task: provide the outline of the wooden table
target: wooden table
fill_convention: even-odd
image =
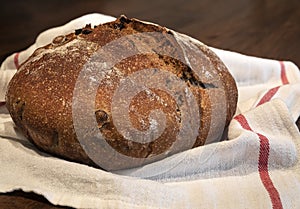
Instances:
[[[74,18],[88,13],[97,12],[117,16],[124,13],[128,16],[157,23],[194,37],[211,46],[239,52],[250,55],[281,60],[290,60],[300,66],[300,1],[296,0],[229,0],[225,1],[221,0],[175,0],[171,1],[153,0],[132,0],[122,1],[112,0],[108,1],[98,0],[75,1],[67,0],[37,1],[30,0],[26,1],[7,1],[1,5],[0,12],[1,27],[0,40],[0,59],[1,63],[10,53],[24,49],[34,42],[37,35],[45,29],[63,24]],[[64,208],[51,205],[44,197],[33,194],[19,191],[0,195],[0,208],[26,208],[30,209],[37,208]]]

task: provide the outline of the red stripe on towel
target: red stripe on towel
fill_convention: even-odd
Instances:
[[[253,131],[250,126],[244,115],[240,114],[234,117],[234,119],[235,119],[239,122],[243,129],[248,130],[253,132]]]
[[[260,177],[261,180],[264,186],[268,193],[272,203],[272,208],[275,209],[281,209],[283,208],[279,193],[272,181],[269,174],[268,168],[269,150],[270,150],[269,139],[265,136],[259,133],[254,132],[251,128],[247,120],[244,115],[240,114],[234,117],[234,119],[236,119],[244,129],[256,133],[260,140],[259,158],[258,161],[258,169]]]
[[[281,70],[281,80],[283,85],[288,84],[289,84],[289,82],[287,78],[285,66],[283,61],[279,61]]]
[[[14,63],[17,70],[19,67],[19,54],[21,53],[17,52],[19,53],[15,53],[14,59]]]
[[[277,86],[277,87],[272,88],[269,90],[267,92],[261,99],[258,103],[257,106],[261,105],[262,104],[271,100],[272,98],[277,92],[281,86]],[[281,77],[282,86],[283,85],[289,84],[289,82],[287,78],[286,71],[286,69],[283,61],[279,61],[280,65]]]
[[[0,107],[5,105],[7,103],[5,102],[0,102]]]
[[[281,86],[277,86],[277,87],[272,88],[268,91],[267,92],[261,99],[258,103],[257,106],[261,105],[262,104],[271,100],[272,98],[277,92],[280,87]]]

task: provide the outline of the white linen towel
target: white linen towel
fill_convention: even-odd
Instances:
[[[18,132],[4,106],[5,93],[8,82],[16,71],[16,67],[30,55],[34,49],[51,41],[57,34],[68,33],[89,23],[93,25],[114,20],[114,18],[100,14],[90,14],[74,20],[63,26],[48,30],[39,35],[35,44],[25,51],[11,55],[1,65],[0,76],[0,192],[7,192],[19,189],[26,191],[31,191],[44,196],[53,204],[69,206],[77,208],[265,208],[300,208],[300,164],[299,160],[300,144],[300,135],[295,123],[300,114],[300,71],[292,62],[272,60],[252,57],[218,49],[212,48],[230,70],[238,84],[239,96],[238,109],[235,117],[231,122],[229,129],[229,140],[199,147],[174,155],[163,160],[134,169],[123,170],[112,173],[107,172],[87,166],[59,159],[39,151]]]

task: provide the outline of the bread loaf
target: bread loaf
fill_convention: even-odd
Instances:
[[[111,170],[130,168],[153,162],[184,150],[220,140],[235,112],[237,101],[237,90],[235,81],[219,58],[205,45],[189,37],[160,26],[121,16],[114,21],[96,26],[87,25],[71,34],[58,36],[49,44],[36,50],[20,67],[10,82],[6,96],[7,107],[15,124],[21,129],[26,137],[42,150],[65,159]]]

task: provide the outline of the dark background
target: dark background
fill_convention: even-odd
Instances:
[[[61,25],[75,18],[88,13],[97,12],[115,16],[122,14],[132,17],[153,22],[190,35],[209,45],[225,49],[241,52],[246,54],[277,59],[285,59],[291,60],[300,65],[300,1],[296,0],[218,0],[175,0],[171,1],[155,0],[125,0],[121,1],[113,0],[106,1],[102,0],[89,0],[85,1],[71,0],[60,0],[37,1],[29,0],[25,1],[17,0],[11,0],[1,4],[0,13],[1,26],[0,41],[0,61],[13,52],[18,51],[27,47],[32,44],[39,33],[48,28]]]
[[[38,34],[48,28],[64,24],[73,19],[82,15],[95,12],[116,16],[123,14],[143,20],[147,20],[189,35],[211,46],[239,52],[250,55],[281,60],[290,60],[300,66],[300,0],[189,0],[174,0],[170,1],[156,0],[125,0],[121,1],[113,0],[106,1],[102,0],[88,0],[84,1],[72,0],[51,0],[46,1],[20,0],[1,1],[0,12],[0,63],[12,53],[26,48],[33,43]],[[42,197],[34,194],[16,191],[5,194],[0,194],[0,208],[11,209],[20,208],[35,209],[63,208],[53,206]],[[300,128],[300,119],[297,124]]]

